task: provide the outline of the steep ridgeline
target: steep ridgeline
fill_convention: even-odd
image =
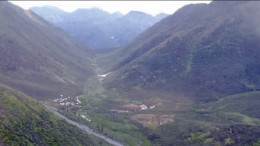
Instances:
[[[112,72],[104,81],[108,88],[117,88],[125,91],[130,89],[147,90],[162,90],[185,95],[206,101],[215,99],[222,96],[249,91],[260,90],[260,31],[259,26],[260,2],[254,1],[243,1],[238,2],[232,1],[214,1],[209,4],[193,4],[185,6],[172,15],[164,19],[144,32],[131,43],[116,54],[118,63],[113,67]]]
[[[74,37],[88,46],[94,49],[105,49],[122,46],[128,43],[132,40],[138,35],[151,26],[162,19],[168,15],[161,13],[154,17],[148,14],[141,12],[136,11],[132,11],[125,15],[118,12],[110,14],[102,10],[96,8],[88,9],[79,9],[71,13],[67,13],[63,11],[52,7],[44,6],[42,7],[34,7],[30,9],[35,12],[35,13],[57,26],[60,27]]]
[[[0,2],[0,17],[1,21],[0,30],[0,83],[5,84],[32,96],[35,97],[50,97],[58,95],[61,93],[66,94],[79,94],[81,91],[81,87],[88,77],[94,75],[90,57],[92,53],[86,48],[73,41],[69,36],[59,29],[55,27],[32,12],[24,10],[8,2]]]
[[[48,112],[40,105],[30,98],[19,92],[4,86],[0,85],[0,145],[6,146],[15,145],[98,145],[88,135],[84,133],[80,130],[68,124],[64,121],[57,118],[53,115]]]

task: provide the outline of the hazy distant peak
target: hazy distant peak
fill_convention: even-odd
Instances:
[[[109,13],[99,8],[94,7],[92,8],[79,8],[72,12],[73,13],[82,13],[89,12],[102,13]]]
[[[143,15],[150,16],[152,15],[139,11],[131,11],[127,13],[126,16],[137,16],[140,15],[138,16]]]
[[[166,17],[170,15],[164,13],[160,13],[155,16],[155,17],[159,19],[165,18]]]
[[[49,5],[44,5],[42,6],[36,6],[31,8],[46,8],[54,10],[64,11],[59,8],[55,6]]]
[[[43,5],[45,6],[38,6],[30,8],[31,10],[35,10],[35,11],[39,10],[50,11],[58,13],[64,13],[66,12],[61,9],[57,7],[48,5]]]
[[[156,17],[159,16],[168,16],[168,14],[164,13],[160,13],[156,15]]]
[[[111,14],[118,17],[124,16],[123,15],[121,12],[117,11]]]
[[[64,15],[68,14],[67,12],[63,11],[64,10],[57,8],[59,7],[44,5],[46,6],[34,7],[30,8],[31,12],[32,11],[38,15],[43,17],[44,19],[53,23],[55,23],[63,21],[63,19]]]

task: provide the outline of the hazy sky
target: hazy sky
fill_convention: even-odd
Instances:
[[[55,6],[59,8],[68,12],[72,12],[78,8],[88,8],[97,7],[102,9],[111,13],[114,12],[118,11],[124,14],[125,14],[132,10],[141,11],[154,15],[155,15],[162,12],[169,14],[173,13],[178,9],[185,5],[192,3],[208,3],[211,1],[9,1],[25,9],[29,9],[30,7],[37,6],[41,6],[46,5]]]

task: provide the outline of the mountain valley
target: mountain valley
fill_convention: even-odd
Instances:
[[[255,146],[260,145],[260,59],[259,26],[260,2],[254,1],[213,1],[208,4],[190,4],[181,8],[171,15],[167,16],[163,14],[157,18],[141,12],[133,11],[125,15],[118,13],[111,14],[99,9],[79,9],[71,13],[65,12],[54,7],[36,7],[29,10],[24,10],[8,2],[0,2],[0,17],[3,21],[0,27],[0,145],[112,145],[141,146],[170,146],[174,145],[215,146],[223,145],[244,146]],[[116,34],[110,34],[106,37],[102,38],[100,34],[113,32],[117,28],[119,40],[108,38]],[[79,127],[89,127],[92,134]],[[122,27],[128,24],[128,28]],[[110,139],[112,143],[105,140]]]

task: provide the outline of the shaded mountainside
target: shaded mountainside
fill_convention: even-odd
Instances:
[[[158,90],[169,91],[173,93],[185,95],[206,101],[215,99],[219,97],[242,92],[260,90],[260,45],[259,41],[260,35],[259,28],[260,22],[258,19],[260,12],[260,3],[255,1],[245,1],[241,2],[229,1],[215,1],[208,4],[193,4],[185,6],[172,15],[164,19],[147,30],[126,47],[115,53],[117,64],[111,69],[112,73],[104,80],[105,84],[108,88],[114,88],[125,91],[132,90]]]
[[[91,57],[92,53],[87,48],[80,45],[62,31],[56,27],[55,27],[32,12],[24,10],[7,2],[0,2],[0,17],[1,21],[0,30],[0,82],[7,85],[24,92],[35,97],[46,97],[55,96],[61,93],[66,94],[80,94],[82,86],[89,76],[94,75],[93,68],[91,64]]]
[[[96,8],[88,9],[79,9],[71,13],[67,13],[57,8],[54,9],[53,7],[43,6],[45,7],[35,7],[30,9],[33,11],[55,25],[60,27],[74,37],[82,42],[86,45],[94,49],[104,49],[117,47],[122,46],[128,43],[146,29],[162,19],[168,15],[161,13],[154,17],[148,14],[141,12],[136,11],[132,11],[125,15],[118,12],[111,14],[102,10]]]
[[[66,123],[65,121],[57,119],[56,117],[48,112],[38,103],[37,103],[32,99],[19,92],[4,86],[0,85],[0,145],[6,146],[11,145],[67,145],[98,145],[88,135],[84,133],[80,130]]]

